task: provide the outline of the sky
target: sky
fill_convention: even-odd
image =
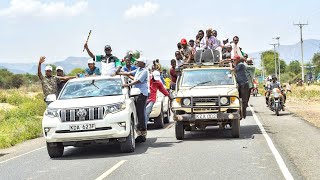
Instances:
[[[236,35],[241,39],[239,43],[245,52],[251,53],[272,48],[269,44],[274,42],[273,37],[280,36],[280,44],[287,45],[299,42],[300,38],[299,28],[292,23],[310,23],[303,28],[304,39],[320,39],[320,24],[316,21],[320,19],[320,1],[316,0],[254,0],[235,0],[223,1],[201,0],[196,1],[186,0],[124,0],[118,1],[108,0],[0,0],[0,63],[23,63],[38,62],[39,57],[43,55],[47,57],[47,62],[61,61],[70,56],[81,57],[89,55],[83,51],[83,45],[87,37],[89,30],[93,30],[88,44],[91,51],[95,54],[103,54],[104,45],[112,45],[113,54],[122,59],[127,50],[141,50],[144,56],[151,60],[155,59],[168,60],[173,59],[176,45],[182,38],[195,39],[198,30],[211,27],[218,31],[218,39],[225,37],[231,38]]]

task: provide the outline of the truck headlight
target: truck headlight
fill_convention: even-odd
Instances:
[[[229,101],[227,97],[224,97],[220,98],[220,101],[221,105],[226,105],[230,102]]]
[[[184,98],[183,101],[183,105],[189,106],[191,104],[191,100],[188,98]]]
[[[123,110],[126,109],[126,104],[127,103],[123,102],[121,103],[120,103],[109,105],[105,107],[105,115],[109,113],[115,113]]]
[[[45,111],[45,115],[49,117],[58,117],[59,115],[59,114],[58,110],[54,109],[48,109]]]

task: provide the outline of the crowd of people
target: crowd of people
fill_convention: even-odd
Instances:
[[[164,87],[169,82],[163,79],[169,79],[166,71],[162,67],[158,59],[154,60],[150,69],[147,66],[147,59],[140,56],[139,52],[129,51],[122,61],[112,54],[112,49],[109,44],[104,47],[105,55],[97,55],[91,52],[86,42],[83,47],[91,58],[87,61],[89,67],[85,69],[85,76],[108,75],[106,76],[123,75],[127,76],[132,80],[122,86],[124,87],[134,86],[141,92],[135,100],[138,119],[137,130],[138,137],[135,141],[142,142],[146,141],[147,127],[147,123],[149,119],[149,115],[156,100],[158,90],[171,100],[169,93]],[[232,59],[234,62],[233,69],[235,72],[238,85],[239,95],[243,102],[244,111],[248,105],[251,91],[253,87],[253,76],[254,71],[252,72],[253,63],[238,45],[239,41],[239,37],[235,35],[230,43],[228,38],[223,38],[221,42],[217,37],[217,31],[210,28],[204,34],[204,30],[199,30],[195,40],[191,39],[188,42],[184,37],[177,45],[178,48],[175,52],[175,59],[171,59],[170,78],[169,88],[174,89],[180,72],[175,69],[187,63],[194,63],[195,59],[195,55],[197,51],[207,49],[218,50],[221,55],[221,59]],[[70,79],[76,78],[76,76],[65,76],[62,67],[57,67],[57,72],[56,76],[52,75],[52,66],[46,66],[44,77],[41,72],[41,64],[45,61],[45,57],[41,57],[39,61],[38,70],[38,75],[41,82],[45,98],[50,94],[55,94],[58,96],[65,83]],[[97,61],[101,63],[101,69],[95,65]],[[245,119],[245,111],[244,116]]]

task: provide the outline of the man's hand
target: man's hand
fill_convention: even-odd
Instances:
[[[86,49],[88,49],[88,44],[86,42],[84,45],[85,50]]]
[[[41,63],[45,62],[46,57],[45,56],[41,56],[39,62],[39,64],[43,64]]]

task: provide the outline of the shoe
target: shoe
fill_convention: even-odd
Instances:
[[[146,142],[146,136],[138,136],[135,140],[136,143],[139,143]]]

